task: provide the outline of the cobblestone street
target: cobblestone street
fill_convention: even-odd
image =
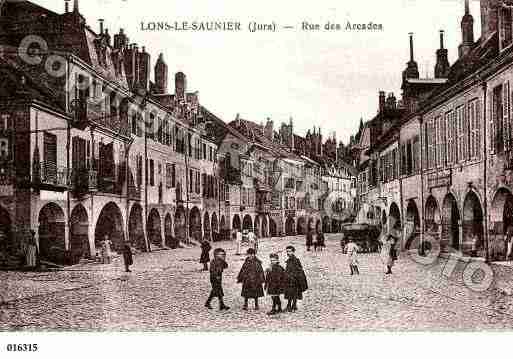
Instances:
[[[235,256],[233,243],[218,244],[228,250],[227,257],[229,267],[224,277],[226,302],[233,309],[227,312],[209,311],[203,305],[209,291],[208,273],[199,271],[199,248],[170,250],[137,255],[131,274],[123,273],[121,259],[116,259],[112,265],[79,265],[56,272],[36,273],[0,272],[0,293],[2,297],[0,308],[0,330],[120,330],[217,331],[240,330],[248,331],[345,330],[451,330],[511,329],[513,322],[513,298],[495,288],[483,293],[473,292],[462,284],[461,275],[457,270],[449,279],[441,276],[441,263],[426,267],[415,263],[404,254],[397,263],[392,276],[384,276],[380,256],[376,254],[360,255],[360,276],[351,277],[348,272],[347,258],[342,254],[337,238],[328,236],[327,247],[324,252],[305,252],[302,238],[272,239],[261,242],[259,256],[267,268],[270,251],[284,250],[287,244],[295,244],[308,277],[310,288],[296,313],[284,313],[270,318],[265,313],[269,310],[270,298],[264,298],[260,311],[242,312],[241,288],[235,282],[244,257]],[[286,255],[282,252],[281,259],[283,264]]]

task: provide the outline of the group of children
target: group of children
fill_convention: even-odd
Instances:
[[[310,251],[312,246],[314,247],[314,251],[318,251],[318,250],[322,251],[325,246],[325,239],[324,235],[322,231],[314,232],[314,230],[310,229],[309,229],[306,235],[306,243],[307,251]]]
[[[295,248],[291,246],[286,247],[287,257],[286,266],[284,269],[280,264],[278,254],[274,253],[270,255],[270,267],[264,272],[261,260],[257,258],[254,248],[249,248],[246,253],[247,257],[237,277],[237,282],[243,285],[241,295],[244,299],[244,303],[243,310],[248,310],[249,299],[254,299],[255,310],[259,310],[259,298],[264,297],[264,288],[268,296],[272,297],[272,310],[266,314],[273,315],[283,312],[281,297],[283,294],[288,301],[286,309],[289,313],[297,311],[297,300],[303,299],[303,294],[308,288],[306,276],[300,261],[295,255]],[[217,297],[219,301],[219,310],[226,310],[231,309],[223,303],[224,293],[222,285],[222,275],[224,270],[228,267],[225,250],[218,248],[214,250],[214,258],[210,263],[210,280],[212,288],[211,292],[205,304],[208,309],[212,309],[211,305],[211,301]],[[201,262],[204,263],[205,258],[204,251],[207,247],[202,245],[202,254]],[[208,268],[205,263],[204,268]]]

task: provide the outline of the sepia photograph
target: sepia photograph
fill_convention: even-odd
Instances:
[[[376,0],[297,2],[290,1],[40,0],[0,0],[0,331],[4,333],[90,333],[105,337],[117,333],[194,334],[197,341],[210,334],[272,333],[296,335],[346,333],[468,333],[512,331],[513,320],[513,0]],[[0,353],[40,352],[42,341],[22,339],[2,343]]]

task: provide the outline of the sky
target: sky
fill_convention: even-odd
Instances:
[[[377,112],[379,90],[394,92],[400,98],[401,74],[409,58],[409,31],[414,33],[415,60],[419,63],[421,77],[432,76],[436,60],[435,53],[439,46],[439,30],[445,30],[445,47],[449,49],[449,60],[451,64],[457,59],[457,48],[461,41],[460,22],[464,12],[464,0],[326,0],[308,1],[286,0],[186,0],[80,0],[80,10],[93,30],[99,31],[98,18],[105,18],[105,26],[112,35],[123,28],[132,42],[144,46],[151,55],[153,65],[161,51],[169,67],[169,90],[173,93],[173,73],[182,71],[187,75],[188,91],[199,91],[201,103],[226,122],[232,121],[238,113],[244,118],[260,124],[270,117],[277,128],[280,123],[293,118],[295,132],[302,135],[315,126],[320,127],[324,138],[336,132],[338,140],[347,143],[350,135],[356,133],[361,117],[365,121],[371,119]],[[240,32],[184,32],[168,31],[150,32],[141,30],[141,23],[164,21],[240,21],[244,30]],[[295,29],[272,32],[249,32],[246,27],[252,20],[261,23],[276,23],[279,27],[290,25]],[[342,25],[343,31],[301,31],[301,25],[304,21],[322,26],[328,22]],[[383,26],[383,31],[345,31],[348,20],[352,24],[372,22]],[[471,0],[471,12],[474,17],[474,31],[476,40],[480,35],[479,0]],[[64,0],[32,0],[38,4],[58,12],[64,11]]]

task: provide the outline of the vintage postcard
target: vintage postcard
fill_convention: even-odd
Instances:
[[[272,1],[64,0],[0,0],[0,330],[9,333],[41,332],[278,333],[509,331],[513,325],[513,0]],[[37,341],[12,341],[0,347],[0,353],[38,352]]]

